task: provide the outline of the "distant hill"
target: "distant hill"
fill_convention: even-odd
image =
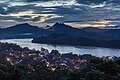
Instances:
[[[6,28],[4,28],[0,29],[0,38],[31,38],[39,36],[43,34],[47,34],[45,33],[49,32],[36,26],[33,26],[27,23],[23,23],[25,24],[20,24]]]
[[[111,26],[103,27],[103,29],[120,29],[120,25],[115,25],[117,26]]]
[[[36,26],[29,25],[28,23],[23,23],[25,24],[20,24],[6,28],[4,28],[2,29],[2,33],[16,34],[23,33],[32,33],[39,32],[39,30],[40,28]]]
[[[48,36],[48,35],[56,33],[57,34],[66,34],[70,36],[77,37],[83,37],[93,39],[99,39],[97,40],[102,39],[106,40],[114,39],[118,39],[120,36],[120,29],[114,29],[116,30],[110,29],[102,29],[90,27],[78,29],[79,28],[75,28],[71,26],[66,25],[63,23],[56,23],[52,26],[47,26],[49,25],[45,26],[48,28],[40,28],[36,26],[33,26],[27,23],[23,23],[25,24],[20,24],[6,28],[1,28],[0,31],[0,38],[12,38],[10,39],[15,38],[34,38],[44,36]]]
[[[87,33],[88,32],[86,32],[82,30],[80,30],[76,28],[74,28],[70,26],[66,25],[63,23],[56,23],[48,29],[46,30],[53,32],[54,33],[67,34],[74,36],[79,35],[83,35]],[[78,35],[78,33],[79,33],[79,34]]]
[[[119,39],[120,37],[120,29],[119,28],[115,29],[111,28],[105,28],[101,29],[97,28],[90,27],[86,28],[82,28],[82,30],[89,32],[97,33],[102,35],[105,36],[109,36],[104,39],[113,39],[111,40],[115,39]],[[117,27],[119,26],[114,26],[114,28]]]
[[[31,42],[40,43],[56,44],[71,45],[75,45],[92,46],[102,46],[111,47],[113,46],[109,46],[112,45],[116,47],[115,45],[118,45],[119,47],[120,39],[120,29],[102,29],[90,27],[82,28],[81,29],[75,28],[71,26],[69,26],[63,23],[56,23],[52,26],[45,26],[48,28],[40,28],[36,26],[29,25],[28,23],[23,23],[25,24],[19,24],[11,27],[5,28],[1,28],[0,31],[0,39],[9,39],[7,38],[11,39],[28,38],[33,38],[33,41]],[[109,45],[107,45],[108,43]]]
[[[86,27],[84,28],[80,28],[83,30],[87,32],[91,32],[98,33],[103,33],[109,31],[109,29],[100,29],[96,27]]]
[[[120,40],[99,40],[93,39],[82,37],[75,37],[64,34],[50,34],[49,36],[45,36],[33,39],[32,42],[34,43],[49,44],[65,45],[80,46],[90,46],[101,47],[116,48],[120,48]]]
[[[104,36],[105,35],[103,35],[96,33],[96,34],[93,32],[89,32],[83,29],[74,28],[74,27],[66,25],[63,23],[56,23],[48,29],[47,30],[52,32],[53,33],[62,34],[66,34],[72,36],[74,36],[79,37],[77,36],[82,37],[96,38],[99,38],[99,39]],[[98,36],[99,36],[100,37],[98,37]]]
[[[70,26],[66,25],[62,23],[57,23],[55,24],[49,28],[47,30],[51,32],[49,35],[44,36],[36,38],[34,38],[32,42],[35,43],[53,44],[71,45],[87,46],[92,46],[107,47],[117,48],[120,47],[120,29],[114,29],[116,30],[110,29],[102,29],[90,27],[78,29],[79,28],[74,28]]]

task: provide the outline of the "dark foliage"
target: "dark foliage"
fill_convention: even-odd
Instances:
[[[44,63],[39,63],[35,65],[31,63],[32,64],[22,63],[14,65],[10,65],[6,63],[2,64],[1,62],[0,67],[0,80],[120,80],[120,67],[119,60],[120,62],[120,57],[113,57],[112,59],[106,58],[108,57],[100,58],[96,57],[92,57],[88,59],[90,60],[87,65],[87,66],[81,69],[75,70],[77,69],[72,69],[60,70],[59,66],[55,71],[53,71],[49,70],[46,65],[42,64]],[[29,65],[33,67],[31,69],[29,66]],[[34,67],[35,71],[32,70]]]

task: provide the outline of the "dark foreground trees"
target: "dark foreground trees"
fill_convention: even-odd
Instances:
[[[60,70],[59,66],[55,71],[53,71],[47,68],[47,66],[41,63],[34,64],[30,63],[29,64],[24,62],[25,63],[21,63],[16,65],[9,65],[6,63],[2,64],[1,62],[0,67],[0,80],[120,80],[120,57],[114,57],[111,59],[105,58],[107,57],[103,58],[96,58],[98,57],[90,59],[86,67],[82,68],[78,70],[72,69]]]

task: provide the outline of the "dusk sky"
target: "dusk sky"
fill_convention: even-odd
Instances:
[[[56,22],[64,22],[69,25],[71,25],[75,27],[85,27],[91,26],[95,27],[110,26],[119,25],[120,23],[120,8],[119,3],[120,5],[120,0],[0,0],[0,27],[6,27],[17,24],[26,23],[33,24],[31,25],[43,26],[47,24],[52,24]]]

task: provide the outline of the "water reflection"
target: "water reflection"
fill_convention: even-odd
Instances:
[[[42,49],[40,48],[43,47],[49,50],[49,51],[54,50],[59,50],[59,52],[64,54],[65,53],[72,52],[76,54],[90,54],[101,57],[102,56],[120,56],[120,49],[112,49],[108,48],[94,47],[88,47],[74,46],[70,46],[56,45],[41,44],[33,43],[31,43],[31,40],[33,39],[8,39],[4,40],[0,40],[0,42],[4,42],[15,43],[21,46],[22,47],[29,47],[30,49],[34,49],[38,50]]]

